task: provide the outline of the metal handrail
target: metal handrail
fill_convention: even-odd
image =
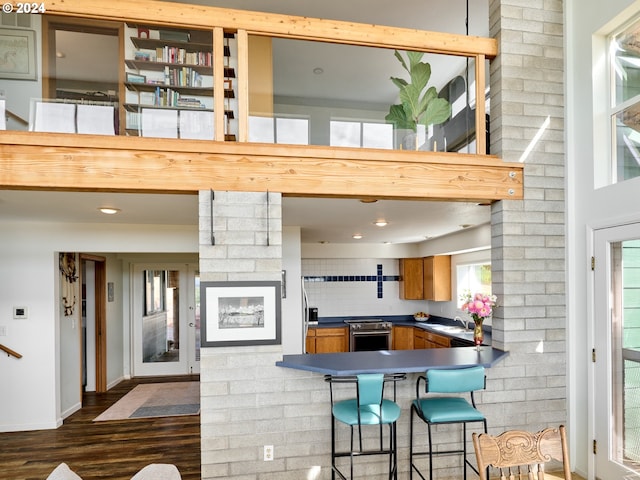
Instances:
[[[8,354],[8,356],[13,356],[19,359],[22,358],[22,355],[7,347],[1,344],[0,345],[0,350],[1,350]]]

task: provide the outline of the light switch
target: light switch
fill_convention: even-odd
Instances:
[[[7,327],[5,326],[0,326],[0,336],[7,336]]]

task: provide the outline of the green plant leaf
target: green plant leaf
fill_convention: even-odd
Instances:
[[[407,51],[407,56],[409,60],[409,66],[410,70],[413,70],[416,65],[420,63],[424,55],[424,52]]]
[[[427,126],[433,124],[435,125],[443,123],[448,120],[451,114],[451,104],[446,99],[440,98],[433,98],[428,104],[422,120],[420,123]]]
[[[429,81],[431,74],[431,66],[427,63],[418,63],[412,68],[411,73],[411,82],[418,90],[420,92],[426,87]]]
[[[405,129],[416,130],[416,126],[415,122],[407,117],[404,107],[401,105],[396,104],[391,106],[390,107],[389,113],[385,116],[385,120],[390,123],[394,124],[396,129]]]
[[[400,99],[404,107],[405,107],[407,116],[417,123],[422,115],[426,107],[426,103],[422,102],[420,96],[422,90],[414,84],[408,84],[405,88],[400,91]]]
[[[407,81],[401,78],[394,77],[390,77],[391,81],[401,90],[409,83]]]
[[[394,50],[394,55],[398,60],[404,69],[408,72],[410,72],[410,71],[405,62],[402,56],[398,50]]]

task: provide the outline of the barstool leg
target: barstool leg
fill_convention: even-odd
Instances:
[[[331,436],[332,440],[331,447],[331,452],[332,472],[332,480],[335,480],[335,446],[335,416],[334,418],[332,414]]]
[[[414,411],[414,407],[413,404],[411,408],[410,419],[410,474],[409,476],[410,480],[414,479],[413,478],[413,423]]]
[[[467,454],[466,433],[466,424],[467,423],[463,422],[463,476],[464,480],[467,480],[467,458],[466,454]]]
[[[429,454],[429,480],[433,480],[433,460],[432,443],[431,424],[427,421],[428,432]]]
[[[350,444],[350,479],[353,479],[353,454],[354,450],[353,439],[353,426],[350,426],[351,435]]]

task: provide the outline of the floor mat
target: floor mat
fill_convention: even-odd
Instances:
[[[119,420],[133,418],[141,418],[186,415],[194,415],[200,413],[200,382],[174,382],[170,383],[144,384],[138,385],[99,416],[93,421]]]

